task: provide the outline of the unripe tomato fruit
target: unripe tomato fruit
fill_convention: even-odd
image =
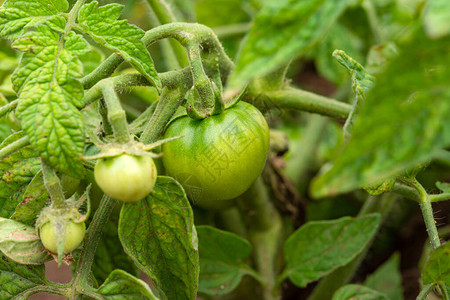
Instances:
[[[216,208],[227,200],[234,198],[244,193],[262,172],[269,151],[269,128],[261,112],[251,105],[245,102],[240,102],[227,109],[221,114],[212,116],[202,120],[194,120],[186,116],[176,119],[170,123],[165,133],[165,138],[184,135],[184,137],[170,142],[163,145],[163,163],[168,174],[176,179],[184,188],[192,202],[206,208]]]
[[[155,165],[152,158],[145,155],[139,156],[124,154],[118,156],[109,158],[98,159],[94,171],[95,179],[100,188],[108,195],[112,198],[127,203],[139,201],[148,195],[152,191],[156,181],[157,173]]]
[[[84,222],[79,223],[75,223],[71,221],[67,221],[64,234],[64,248],[63,253],[66,254],[71,252],[79,246],[83,240],[86,231],[86,227]],[[57,253],[57,231],[56,224],[49,222],[41,227],[39,231],[40,239],[46,249],[53,253]]]

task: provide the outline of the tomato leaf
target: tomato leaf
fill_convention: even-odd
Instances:
[[[351,0],[334,0],[330,1],[318,0],[306,0],[302,1],[292,0],[281,0],[279,1],[265,1],[264,5],[256,17],[248,35],[241,48],[238,56],[235,70],[230,78],[229,87],[234,88],[241,88],[250,80],[255,77],[264,75],[287,63],[293,58],[303,55],[313,47],[322,38],[348,6],[357,1]]]
[[[35,288],[46,283],[45,273],[45,265],[35,266],[19,264],[9,259],[5,256],[1,254],[0,261],[0,299],[25,299],[36,292]]]
[[[402,277],[400,271],[400,257],[398,253],[395,253],[382,265],[373,273],[367,277],[364,285],[379,292],[385,293],[388,299],[402,300],[403,298]]]
[[[192,209],[181,186],[176,181],[169,177],[159,176],[153,191],[143,200],[133,203],[124,204],[121,211],[119,223],[119,238],[126,252],[141,269],[150,276],[162,299],[196,299],[198,284],[199,267],[197,246],[197,237],[194,226]]]
[[[48,22],[50,23],[55,20],[56,16],[67,10],[69,6],[67,0],[42,0],[38,1],[32,0],[20,0],[22,1],[7,0],[3,4],[0,10],[0,36],[11,40],[15,40],[27,31],[29,27]]]
[[[354,299],[363,300],[386,300],[390,299],[383,294],[364,286],[360,285],[353,284],[349,284],[342,287],[334,293],[332,300],[350,300]],[[394,299],[399,299],[397,298],[391,298]]]
[[[80,10],[78,17],[79,26],[98,43],[112,50],[119,52],[122,57],[146,77],[149,81],[153,83],[159,91],[162,87],[160,80],[154,67],[152,59],[144,44],[141,40],[145,33],[142,29],[130,24],[125,20],[117,20],[124,6],[117,4],[110,4],[98,7],[98,1],[94,1],[84,5]]]
[[[158,298],[154,296],[151,290],[147,284],[143,281],[129,274],[122,270],[115,270],[110,273],[108,277],[102,285],[97,290],[100,294],[104,296],[104,299],[144,299],[157,300]]]
[[[369,93],[366,100],[361,106],[359,114],[352,131],[352,137],[330,169],[314,180],[310,190],[314,197],[320,197],[348,191],[363,186],[370,186],[391,178],[414,166],[428,161],[436,155],[436,151],[450,145],[450,120],[447,116],[450,112],[450,91],[448,87],[449,69],[443,66],[450,64],[450,39],[430,40],[419,32],[401,48],[399,56],[391,62],[384,72],[378,76],[375,85]]]
[[[84,146],[84,138],[83,125],[80,112],[77,108],[84,106],[84,93],[83,88],[77,79],[83,76],[82,64],[76,56],[90,50],[86,41],[79,35],[70,32],[63,40],[58,32],[46,25],[40,25],[32,32],[27,33],[12,44],[15,49],[26,52],[21,59],[20,65],[13,74],[12,79],[14,89],[19,93],[19,102],[16,112],[21,121],[21,125],[26,132],[33,147],[47,163],[58,170],[79,176],[82,172],[82,166],[79,160]],[[60,25],[61,31],[65,26],[65,21]]]
[[[0,249],[2,253],[18,263],[27,264],[42,264],[51,259],[48,253],[44,247],[34,227],[28,226],[10,219],[0,218]]]
[[[220,295],[229,293],[236,288],[245,274],[250,274],[254,272],[250,267],[242,261],[251,254],[252,249],[251,244],[246,240],[232,233],[224,231],[208,226],[197,226],[197,231],[199,243],[200,269],[200,273],[199,292],[211,295]]]
[[[441,191],[444,193],[450,193],[450,183],[444,182],[436,182],[436,187]]]
[[[422,278],[424,285],[435,283],[443,283],[446,288],[448,293],[450,293],[450,243],[448,242],[433,251],[430,255],[422,273]]]
[[[10,218],[14,220],[31,226],[34,225],[36,219],[40,212],[47,204],[49,199],[49,195],[45,187],[43,179],[42,173],[40,170],[35,176],[27,187],[23,194],[21,202],[17,206],[14,213]]]
[[[359,218],[344,217],[340,219],[329,221],[315,221],[309,222],[301,227],[289,237],[284,246],[284,253],[286,261],[286,268],[281,276],[282,280],[288,277],[296,286],[304,287],[309,283],[318,279],[330,273],[339,267],[347,264],[361,252],[374,236],[380,222],[380,218],[379,214],[374,214]]]

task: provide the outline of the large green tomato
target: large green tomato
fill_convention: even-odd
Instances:
[[[163,145],[163,163],[168,174],[180,182],[193,203],[208,208],[221,206],[224,200],[235,198],[245,192],[261,173],[268,155],[269,145],[269,128],[262,114],[253,106],[245,102],[240,102],[220,114],[212,116],[202,120],[194,120],[186,116],[176,119],[168,125],[164,138],[185,135],[184,137],[170,142]]]

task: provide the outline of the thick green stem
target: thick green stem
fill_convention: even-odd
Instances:
[[[423,288],[417,297],[416,300],[426,300],[428,298],[427,296],[432,289],[433,289],[434,285],[435,284],[429,284],[423,287]]]
[[[0,108],[0,117],[2,117],[4,116],[8,113],[12,111],[17,107],[18,103],[18,99],[17,99],[13,101],[12,101],[1,107]]]
[[[182,102],[185,91],[181,89],[172,90],[164,89],[162,93],[161,98],[150,120],[144,129],[140,139],[142,143],[147,144],[156,141],[163,132],[165,127],[170,119],[174,114]]]
[[[160,24],[165,24],[172,23],[177,21],[175,17],[168,4],[163,0],[147,0],[147,1],[158,20]],[[186,56],[186,52],[184,48],[174,40],[170,40],[169,42],[171,46],[173,52],[177,61],[178,69],[181,65],[183,67],[188,65],[188,61]]]
[[[345,266],[339,268],[321,280],[307,300],[315,300],[332,299],[334,292],[342,286],[350,281],[353,277],[358,268],[365,257],[372,243],[372,241],[367,244],[365,248],[355,259]],[[394,194],[386,194],[381,197],[369,197],[365,202],[359,213],[359,216],[363,216],[372,213],[380,213],[382,218],[379,226],[377,230],[379,230],[388,214],[395,199]]]
[[[237,36],[245,35],[250,29],[252,24],[250,23],[239,23],[237,24],[227,25],[213,28],[213,30],[219,39],[224,39]]]
[[[120,101],[114,89],[112,82],[108,81],[103,84],[100,87],[104,99],[108,110],[108,120],[112,127],[114,136],[116,142],[123,143],[127,143],[130,139],[130,135],[128,129],[128,124],[126,118],[126,114],[121,106]]]
[[[52,208],[58,209],[67,207],[67,203],[66,203],[62,187],[59,179],[55,172],[45,161],[41,159],[41,164],[44,181],[44,184],[50,196],[52,203]]]
[[[426,191],[423,187],[417,180],[413,179],[406,179],[406,178],[402,180],[404,180],[407,184],[416,189],[418,193],[420,198],[420,202],[419,202],[422,213],[429,237],[434,250],[441,245],[434,217],[430,198]]]
[[[4,147],[0,149],[0,160],[15,152],[24,147],[28,145],[29,145],[30,142],[29,141],[28,136],[25,136]]]
[[[274,108],[287,108],[296,109],[319,114],[339,119],[345,121],[351,110],[351,105],[313,93],[298,89],[288,88],[277,91],[267,91],[255,96],[258,101],[268,102],[269,105],[262,105]],[[258,106],[258,102],[254,104]]]
[[[84,247],[82,249],[77,266],[72,285],[73,289],[77,291],[84,289],[84,287],[88,285],[91,267],[94,259],[95,252],[97,248],[101,235],[116,202],[108,196],[104,195],[96,211],[88,229],[85,239]]]
[[[275,288],[276,286],[277,268],[276,264],[280,248],[282,236],[282,224],[281,217],[271,201],[267,190],[261,177],[259,177],[249,190],[241,197],[243,201],[239,201],[239,204],[247,216],[246,220],[249,227],[249,237],[253,245],[256,268],[264,281],[263,292],[263,299],[268,300],[277,299]]]

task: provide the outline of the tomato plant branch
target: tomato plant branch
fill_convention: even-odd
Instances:
[[[426,300],[428,298],[427,296],[432,289],[433,289],[434,285],[434,282],[423,287],[421,291],[417,297],[416,300]]]
[[[49,194],[52,202],[52,207],[58,209],[67,207],[67,203],[66,203],[64,195],[60,181],[54,170],[41,158],[41,164],[45,187]]]
[[[170,119],[174,114],[182,102],[185,92],[181,88],[174,90],[163,89],[159,102],[150,120],[145,127],[141,136],[140,139],[142,143],[147,144],[157,140],[163,132],[166,125]]]
[[[100,89],[103,95],[108,111],[108,120],[112,127],[114,136],[116,142],[123,143],[127,143],[130,139],[130,135],[128,131],[128,124],[126,118],[126,114],[121,106],[120,101],[114,89],[113,82],[107,81],[100,85]]]
[[[96,211],[87,231],[84,244],[80,254],[79,259],[72,283],[72,290],[83,292],[83,290],[88,285],[91,267],[94,259],[95,252],[97,248],[101,235],[110,215],[113,210],[116,201],[105,195],[104,195],[100,202],[99,206]]]
[[[172,23],[177,21],[169,5],[163,0],[147,0],[147,2],[151,8],[158,20],[160,24],[165,24]],[[188,64],[186,53],[182,46],[175,41],[171,39],[169,42],[171,46],[172,50],[175,55],[178,67],[183,66],[187,66]]]
[[[17,107],[18,103],[18,99],[17,99],[13,101],[12,101],[1,107],[0,108],[0,117],[2,117],[4,116],[8,113],[12,111]]]
[[[30,142],[29,141],[28,136],[25,136],[0,149],[0,160],[15,152],[24,147],[28,145],[29,145]]]
[[[404,177],[401,179],[407,184],[414,188],[418,192],[420,199],[419,203],[430,240],[433,247],[435,249],[441,245],[434,217],[430,198],[423,186],[415,179],[412,179]]]
[[[239,201],[239,205],[246,215],[249,228],[249,237],[253,245],[256,268],[264,281],[263,290],[263,298],[266,300],[277,299],[276,292],[276,281],[277,273],[276,262],[280,249],[282,234],[282,224],[281,217],[271,201],[261,176],[260,176],[247,192],[241,198],[245,201]]]
[[[266,91],[253,95],[256,99],[255,105],[272,108],[285,108],[296,109],[313,113],[317,113],[323,115],[335,118],[342,121],[345,121],[351,110],[351,106],[349,104],[345,103],[313,93],[294,88],[286,88],[286,89],[275,91]],[[259,101],[263,102],[262,104],[258,103]]]

